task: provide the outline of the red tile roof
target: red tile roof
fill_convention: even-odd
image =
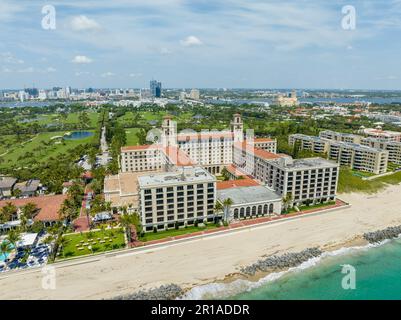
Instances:
[[[234,133],[226,131],[228,132],[208,132],[192,133],[184,134],[186,133],[181,133],[177,136],[177,140],[180,141],[208,139],[211,138],[232,138]]]
[[[241,143],[235,143],[235,147],[242,150],[252,154],[257,157],[267,160],[271,160],[275,159],[282,158],[282,156],[277,154],[266,151],[255,147],[251,145],[246,143],[247,142],[243,142]]]
[[[34,197],[23,199],[6,200],[0,201],[0,208],[4,207],[7,203],[11,203],[18,207],[22,207],[29,203],[35,203],[40,210],[38,214],[34,217],[34,221],[39,221],[43,222],[48,221],[55,221],[60,220],[58,212],[61,206],[65,199],[67,199],[67,195],[55,195],[53,196],[46,196]]]
[[[195,162],[188,156],[186,152],[177,147],[171,146],[169,146],[163,150],[165,154],[169,159],[172,163],[178,166],[190,166],[195,164]]]
[[[255,138],[254,141],[255,143],[268,142],[273,142],[274,140],[275,139],[267,138]]]
[[[156,145],[138,145],[136,146],[126,146],[121,148],[121,151],[124,152],[140,150],[152,149],[156,149],[160,147]]]
[[[217,190],[227,189],[229,188],[244,187],[259,186],[260,184],[256,181],[252,179],[248,178],[244,178],[246,179],[231,180],[227,181],[218,181],[216,185],[217,186]]]

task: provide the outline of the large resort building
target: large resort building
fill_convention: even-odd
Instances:
[[[176,133],[176,124],[169,115],[163,119],[160,137],[151,145],[122,147],[120,161],[121,171],[118,175],[105,177],[105,199],[117,208],[125,207],[131,212],[139,212],[145,231],[162,230],[179,226],[191,225],[197,222],[212,221],[216,218],[215,206],[217,201],[223,204],[228,197],[232,200],[232,205],[223,211],[229,221],[262,215],[280,215],[282,209],[281,205],[283,197],[289,197],[292,204],[296,205],[335,200],[338,178],[338,166],[336,162],[318,158],[295,160],[288,155],[276,154],[277,143],[275,139],[265,138],[254,138],[249,133],[245,138],[242,120],[240,114],[235,114],[231,123],[231,130],[226,131],[188,132]],[[230,181],[220,181],[215,177],[224,174],[230,177]]]

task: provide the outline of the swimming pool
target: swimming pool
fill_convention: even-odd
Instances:
[[[0,262],[3,262],[8,258],[9,254],[10,253],[4,253],[0,252]],[[14,247],[12,244],[9,244],[9,247],[11,250],[15,248]]]

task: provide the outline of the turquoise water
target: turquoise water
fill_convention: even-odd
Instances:
[[[4,262],[8,257],[9,255],[8,253],[4,253],[0,252],[0,262]],[[11,244],[9,244],[9,248],[12,249],[15,247]]]
[[[375,246],[370,245],[365,247],[341,249],[334,252],[326,253],[321,257],[313,259],[292,270],[271,274],[254,283],[248,280],[238,280],[228,283],[214,283],[196,287],[187,292],[183,299],[232,299],[245,300],[249,299],[256,300],[344,300],[375,299],[401,299],[401,240],[397,239]],[[355,289],[344,290],[342,286],[344,276],[349,278],[350,272],[342,273],[344,265],[351,265],[355,271]]]
[[[93,132],[85,131],[75,131],[77,132],[73,132],[69,135],[64,136],[64,139],[67,140],[78,140],[93,136],[94,134]]]
[[[370,299],[401,299],[401,240],[395,240],[379,246],[371,248],[352,251],[346,254],[328,257],[323,258],[319,263],[314,266],[304,270],[287,273],[277,280],[263,284],[263,285],[248,292],[238,294],[229,298],[236,299],[279,300],[284,299],[338,299],[347,300]],[[352,265],[356,271],[355,282],[356,286],[355,290],[343,290],[341,283],[345,274],[341,274],[342,266],[346,264]]]

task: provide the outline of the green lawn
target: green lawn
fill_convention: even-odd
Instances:
[[[137,132],[141,129],[135,128],[128,128],[124,131],[126,132],[127,141],[126,145],[128,146],[132,146],[140,144],[138,142]]]
[[[393,185],[401,183],[401,172],[398,172],[391,175],[382,177],[369,181],[363,180],[359,177],[355,176],[351,170],[347,168],[341,168],[340,171],[338,190],[339,193],[360,192],[365,193],[375,193],[383,189],[388,185]]]
[[[356,170],[351,170],[353,175],[359,177],[357,176],[362,177],[371,177],[376,175],[376,174],[369,172],[362,171]]]
[[[71,234],[64,236],[68,241],[68,242],[63,251],[58,257],[60,259],[73,257],[85,255],[118,249],[125,247],[124,233],[122,229],[112,229],[114,230],[97,231],[75,234]],[[92,250],[88,249],[88,245],[83,245],[81,242],[83,239],[84,243],[91,243]],[[114,240],[111,242],[105,240],[109,240],[104,238],[104,237],[109,237],[109,239]],[[83,247],[85,250],[78,250],[79,247]],[[99,242],[103,240],[106,241],[104,244]],[[89,242],[90,239],[95,241]],[[98,240],[99,237],[102,240]]]
[[[63,153],[70,149],[82,144],[90,142],[93,137],[94,136],[78,140],[68,140],[52,139],[53,137],[62,136],[68,131],[62,131],[60,132],[47,132],[32,136],[32,138],[22,143],[14,143],[10,148],[8,153],[1,158],[5,161],[0,163],[0,167],[8,167],[15,164],[23,166],[27,165],[31,162],[41,162],[45,161],[51,157],[55,157],[61,153]]]
[[[32,121],[26,122],[22,122],[25,120],[31,120],[23,116],[16,118],[21,121],[20,124],[29,124],[38,123],[39,125],[60,124],[79,124],[79,112],[74,112],[69,114],[65,120],[61,115],[57,113],[51,114],[44,114],[38,115],[37,119],[32,119]],[[90,120],[89,127],[91,128],[95,128],[97,124],[99,117],[99,113],[91,111],[87,111],[88,116]]]
[[[199,227],[192,226],[186,227],[188,228],[173,229],[165,231],[159,231],[155,233],[153,232],[148,232],[142,237],[138,240],[145,242],[149,241],[162,239],[164,238],[177,236],[202,231],[219,228],[214,223],[210,223],[206,226],[197,226]]]

